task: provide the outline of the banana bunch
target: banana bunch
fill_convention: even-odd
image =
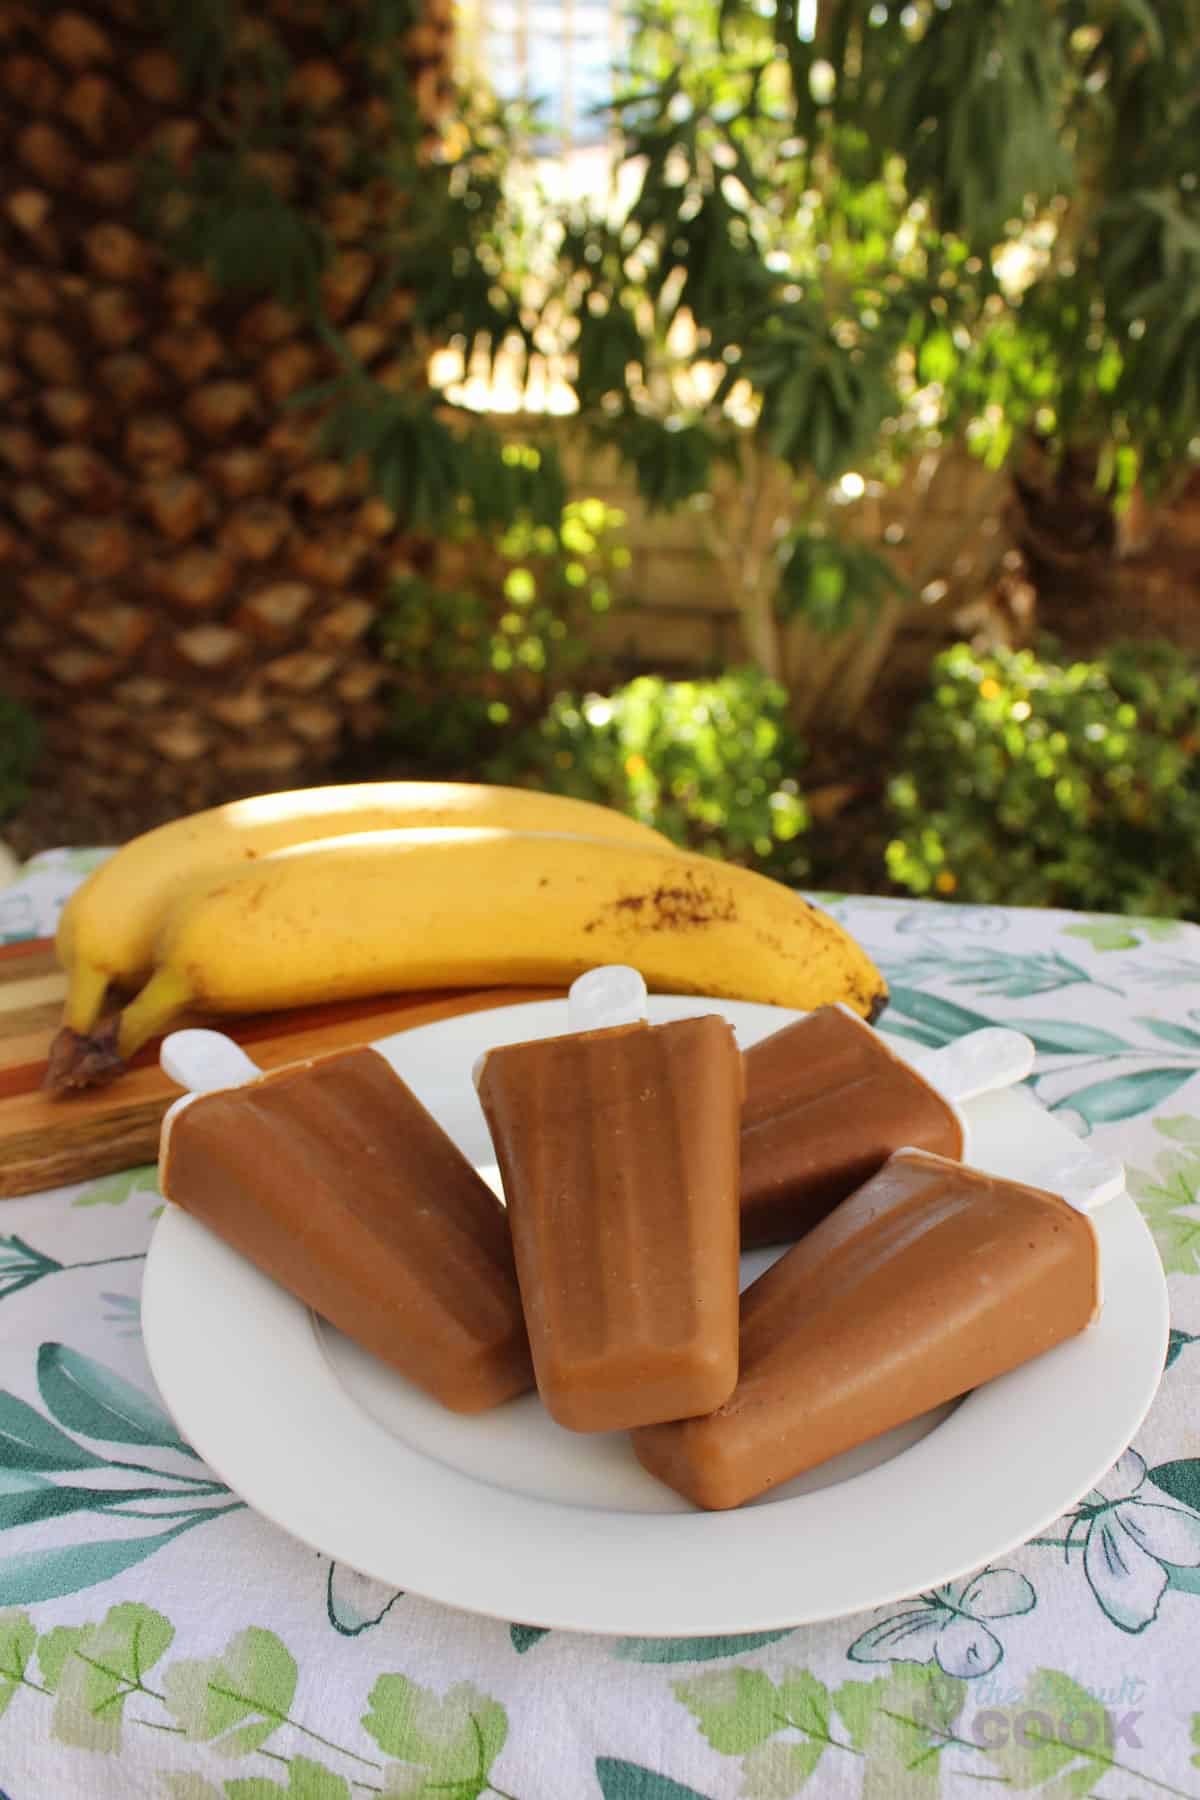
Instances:
[[[833,919],[781,884],[745,870],[644,838],[586,836],[575,831],[451,827],[370,831],[298,844],[187,879],[162,909],[150,978],[117,1019],[106,1051],[112,1072],[185,1010],[232,1014],[421,988],[567,983],[590,966],[617,961],[639,968],[651,989],[749,999],[802,1009],[838,999],[870,1019],[887,997],[883,979],[866,954]]]
[[[679,851],[660,834],[608,808],[526,790],[415,782],[325,788],[243,801],[167,825],[126,845],[79,889],[64,913],[57,943],[69,980],[64,1022],[52,1049],[47,1085],[61,1090],[111,1078],[139,1048],[186,1011],[235,1014],[438,986],[565,984],[596,963],[620,962],[639,967],[650,988],[765,1001],[800,1009],[838,1000],[873,1018],[887,997],[882,977],[863,951],[835,921],[786,887],[743,869]],[[137,992],[120,1013],[99,1023],[112,988]]]
[[[490,828],[578,832],[670,850],[669,839],[613,809],[529,790],[486,785],[411,781],[341,785],[267,795],[222,806],[175,821],[131,841],[91,875],[66,904],[57,935],[57,953],[69,979],[62,1026],[51,1049],[46,1085],[52,1089],[85,1086],[111,1072],[111,1030],[97,1031],[111,987],[135,988],[154,966],[156,941],[168,910],[184,891],[227,877],[287,848],[369,832],[407,828]]]

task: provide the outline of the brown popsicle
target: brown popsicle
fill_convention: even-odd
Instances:
[[[707,1015],[656,1026],[627,1025],[496,1048],[485,1057],[476,1082],[501,1169],[537,1383],[543,1402],[558,1423],[576,1431],[610,1430],[712,1409],[730,1396],[737,1378],[738,1263],[737,1158],[742,1066],[732,1030],[720,1017]]]
[[[962,1129],[952,1107],[865,1023],[836,1006],[824,1006],[752,1046],[744,1055],[746,1088],[742,1114],[741,1153],[742,1249],[795,1241],[879,1169],[891,1153],[904,1145],[958,1159],[963,1151]]]
[[[161,1190],[331,1323],[456,1412],[478,1413],[530,1388],[533,1380],[507,1223],[499,1201],[384,1058],[363,1047],[283,1069],[247,1085],[199,1095],[178,1112],[163,1135]]]
[[[751,1285],[742,1296],[739,1382],[732,1397],[711,1415],[648,1427],[632,1434],[642,1466],[700,1507],[732,1508],[1019,1365],[1084,1329],[1099,1312],[1099,1245],[1090,1219],[1057,1195],[990,1176],[925,1152],[903,1150]]]

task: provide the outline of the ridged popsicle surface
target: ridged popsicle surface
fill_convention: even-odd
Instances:
[[[907,1145],[956,1159],[963,1153],[962,1129],[953,1109],[918,1073],[898,1058],[871,1028],[834,1005],[819,1009],[752,1046],[744,1056],[746,1089],[743,1105],[741,1145],[742,1248],[795,1241],[876,1172],[892,1152]]]
[[[508,1046],[489,1053],[480,1075],[479,1092],[500,1162],[539,1392],[553,1417],[573,1429],[595,1431],[679,1416],[719,1404],[736,1380],[738,1247],[737,1170],[741,1067],[732,1030],[714,1015],[654,1026],[621,1027]]]
[[[902,1152],[774,1264],[742,1296],[739,1383],[730,1399],[710,1415],[635,1431],[634,1450],[645,1467],[701,1507],[734,1507],[1039,1355],[1088,1326],[1100,1308],[1099,1244],[1090,1219],[1056,1195],[990,1176],[930,1154]]]
[[[272,1074],[245,1087],[196,1097],[170,1125],[163,1162],[163,1191],[326,1319],[454,1410],[474,1413],[530,1388],[532,1374],[508,1227],[502,1206],[447,1135],[377,1051],[357,1049]]]

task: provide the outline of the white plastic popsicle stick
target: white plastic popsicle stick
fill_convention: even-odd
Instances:
[[[1018,1031],[1000,1027],[987,1027],[969,1033],[921,1058],[917,1066],[922,1077],[951,1103],[961,1104],[985,1093],[1009,1087],[1023,1080],[1032,1070],[1036,1055],[1035,1046],[1029,1037]]]
[[[160,1047],[160,1065],[171,1080],[188,1090],[167,1109],[160,1128],[159,1151],[160,1181],[165,1167],[168,1138],[175,1119],[200,1094],[244,1085],[259,1078],[264,1072],[232,1039],[220,1032],[199,1028],[188,1028],[169,1034]]]
[[[172,1081],[195,1094],[242,1085],[259,1077],[263,1072],[241,1047],[225,1034],[211,1029],[189,1028],[170,1033],[163,1042],[160,1051],[160,1066]]]
[[[571,1032],[603,1029],[645,1022],[647,1015],[647,988],[641,973],[630,966],[614,964],[599,966],[586,972],[575,980],[568,993],[568,1021]]]
[[[1077,1150],[1065,1150],[1054,1162],[1039,1163],[1034,1184],[1050,1192],[1058,1194],[1077,1210],[1088,1213],[1117,1196],[1125,1187],[1125,1170],[1123,1164],[1099,1152],[1081,1148]]]
[[[645,1021],[647,1014],[647,988],[640,973],[629,965],[599,965],[576,978],[568,993],[568,1032],[602,1029]],[[478,1087],[480,1076],[490,1050],[485,1050],[476,1058],[471,1071],[473,1084]]]

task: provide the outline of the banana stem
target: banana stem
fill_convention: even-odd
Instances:
[[[157,970],[119,1016],[117,1035],[117,1053],[126,1062],[141,1046],[164,1030],[175,1016],[185,1009],[193,997],[185,978],[179,971],[165,967]]]
[[[107,973],[98,967],[85,961],[78,961],[68,967],[68,987],[64,1005],[63,1026],[83,1036],[91,1032],[101,1014],[108,983]]]

